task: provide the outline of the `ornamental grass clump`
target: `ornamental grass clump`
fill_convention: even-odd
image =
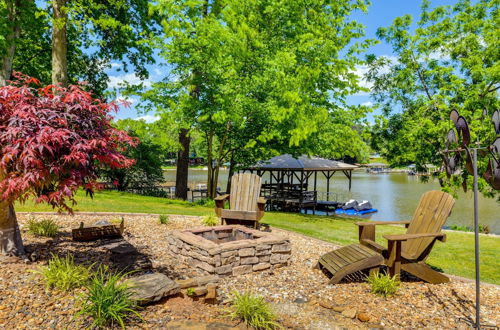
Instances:
[[[33,272],[42,276],[47,289],[55,288],[66,291],[69,291],[83,286],[87,283],[90,276],[90,270],[91,266],[87,267],[87,266],[75,264],[73,256],[68,255],[62,258],[56,255],[53,255],[49,261],[47,266],[43,266]]]
[[[276,321],[277,318],[268,303],[262,297],[254,295],[247,291],[243,293],[235,291],[232,294],[231,305],[228,312],[228,316],[234,319],[241,319],[248,325],[257,329],[262,329],[266,330],[271,329],[276,329],[283,328]]]
[[[388,273],[379,273],[381,272],[370,275],[371,276],[367,277],[367,281],[371,286],[371,292],[378,295],[385,297],[393,296],[398,290],[400,286],[400,282],[399,277],[397,274],[391,277]]]
[[[100,328],[108,326],[112,327],[117,325],[124,329],[127,322],[133,315],[142,320],[142,318],[138,312],[139,308],[136,301],[132,298],[132,292],[130,286],[125,280],[126,273],[109,273],[106,267],[100,267],[97,271],[91,278],[84,294],[81,299],[81,309],[76,316],[84,315],[91,318],[92,322],[89,328]]]
[[[206,226],[215,226],[219,223],[219,219],[216,216],[212,215],[208,215],[203,218],[202,223]]]
[[[54,237],[57,235],[59,228],[57,224],[51,218],[39,220],[34,219],[36,218],[31,217],[27,223],[28,232],[36,236],[50,237]]]
[[[159,223],[162,224],[167,225],[169,222],[169,217],[166,215],[159,215]]]

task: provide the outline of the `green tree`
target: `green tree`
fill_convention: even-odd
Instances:
[[[369,68],[367,77],[373,84],[372,95],[387,118],[380,118],[374,128],[374,137],[378,146],[388,160],[393,164],[415,163],[420,167],[424,167],[426,163],[441,165],[440,149],[444,148],[444,137],[452,125],[448,115],[452,108],[456,108],[469,122],[474,142],[477,135],[487,141],[492,141],[494,134],[489,125],[484,125],[481,114],[484,108],[491,112],[499,107],[498,92],[500,75],[498,42],[500,35],[498,27],[499,17],[499,0],[483,0],[475,2],[460,0],[454,5],[431,8],[429,1],[423,1],[420,18],[416,23],[416,29],[412,29],[413,19],[409,14],[395,19],[390,27],[378,29],[377,36],[392,46],[395,58],[368,56]],[[495,193],[481,179],[480,184],[484,193],[491,195]],[[458,186],[468,179],[466,173],[459,178],[454,178],[453,182]],[[450,183],[445,179],[445,186]]]
[[[60,83],[64,85],[68,82],[68,28],[74,28],[77,32],[77,38],[85,49],[95,48],[94,58],[98,58],[102,63],[106,63],[113,59],[122,60],[126,57],[134,67],[135,71],[141,78],[146,77],[148,73],[144,65],[153,62],[152,51],[145,40],[154,34],[156,21],[149,11],[149,2],[145,0],[108,0],[104,1],[88,0],[52,0],[51,12],[52,16],[52,82],[56,84]],[[123,65],[128,65],[124,60]]]
[[[31,23],[31,19],[34,15],[36,11],[36,6],[33,1],[11,0],[2,0],[0,3],[0,51],[2,55],[0,57],[0,86],[4,86],[11,77],[13,66],[14,55],[16,51],[17,41],[20,36],[22,31],[29,27]]]
[[[345,97],[360,90],[354,70],[359,61],[357,55],[371,42],[355,43],[354,39],[363,36],[363,26],[348,18],[353,10],[367,10],[366,1],[334,1],[318,0],[303,2],[261,0],[239,1],[160,1],[156,9],[163,18],[164,34],[156,40],[162,57],[173,67],[170,78],[153,85],[152,89],[141,95],[156,110],[170,112],[181,125],[204,135],[207,150],[209,195],[214,197],[219,167],[212,171],[212,160],[244,165],[263,158],[292,150],[296,153],[314,151],[304,148],[313,144],[305,142],[319,131],[319,127],[332,116],[350,126],[349,116],[343,116],[344,112],[357,111],[345,104]]]
[[[117,129],[125,131],[131,136],[139,139],[138,146],[128,146],[123,154],[128,158],[135,160],[135,164],[127,168],[106,168],[101,171],[101,176],[105,177],[116,185],[117,189],[123,191],[131,187],[153,187],[158,183],[164,181],[162,168],[165,158],[165,151],[163,145],[157,143],[162,140],[161,133],[155,130],[155,124],[148,124],[143,120],[138,120],[127,119],[117,121],[114,125]]]

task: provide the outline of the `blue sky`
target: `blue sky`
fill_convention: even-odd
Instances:
[[[366,26],[365,32],[367,38],[372,38],[376,39],[376,32],[379,27],[389,26],[396,17],[406,14],[410,14],[415,18],[419,16],[421,0],[373,0],[368,12],[366,14],[359,12],[353,14],[353,18]],[[131,83],[136,83],[140,80],[132,73],[125,73],[119,70],[119,65],[113,63],[113,67],[107,72],[110,76],[110,87],[118,87],[120,83],[127,81]],[[117,119],[142,117],[149,121],[153,118],[153,114],[138,114],[134,107],[137,103],[139,99],[128,99],[133,104],[129,109],[121,108],[116,117]],[[168,68],[157,64],[150,67],[150,80],[143,82],[147,86],[152,81],[160,79],[164,76]],[[378,55],[392,56],[391,48],[386,44],[380,43],[371,47],[368,52]],[[348,98],[348,103],[353,104],[358,104],[371,105],[369,93],[361,93],[357,95],[353,95]],[[432,7],[440,5],[447,5],[454,4],[456,0],[431,0]],[[363,72],[363,67],[359,67],[357,72],[360,76]],[[367,117],[371,121],[376,111]]]

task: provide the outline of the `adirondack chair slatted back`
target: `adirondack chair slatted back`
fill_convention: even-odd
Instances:
[[[234,174],[231,180],[231,184],[230,207],[231,210],[246,211],[257,211],[257,201],[259,197],[260,193],[261,185],[261,177],[255,174],[247,173]]]
[[[441,232],[442,227],[451,213],[455,201],[450,194],[440,191],[429,191],[423,195],[415,212],[407,231],[407,234],[428,233],[437,233]],[[430,237],[428,238],[412,239],[403,243],[402,248],[402,253],[415,258],[421,258],[425,259],[426,255],[421,255],[427,253],[428,249],[435,239]]]

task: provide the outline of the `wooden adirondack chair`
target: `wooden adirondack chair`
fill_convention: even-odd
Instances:
[[[359,244],[350,245],[330,252],[322,256],[317,265],[320,269],[324,269],[333,275],[329,283],[337,283],[345,276],[364,269],[378,271],[379,266],[384,264],[388,267],[390,275],[400,274],[401,269],[425,281],[435,284],[449,282],[448,277],[431,269],[425,262],[436,240],[445,241],[446,235],[441,233],[441,229],[449,216],[455,202],[452,196],[444,192],[438,191],[430,191],[423,194],[411,221],[375,222],[360,222],[355,224],[359,227]],[[407,229],[406,234],[396,235],[384,235],[383,237],[388,240],[388,248],[375,243],[375,229],[377,225],[388,225],[390,224],[404,224]]]
[[[261,186],[261,177],[257,175],[248,173],[234,174],[231,180],[231,195],[227,194],[215,198],[215,212],[221,219],[222,224],[234,224],[253,225],[255,229],[260,227],[260,220],[263,216],[266,202],[265,198],[259,197]],[[224,203],[229,200],[230,209],[224,209]]]

